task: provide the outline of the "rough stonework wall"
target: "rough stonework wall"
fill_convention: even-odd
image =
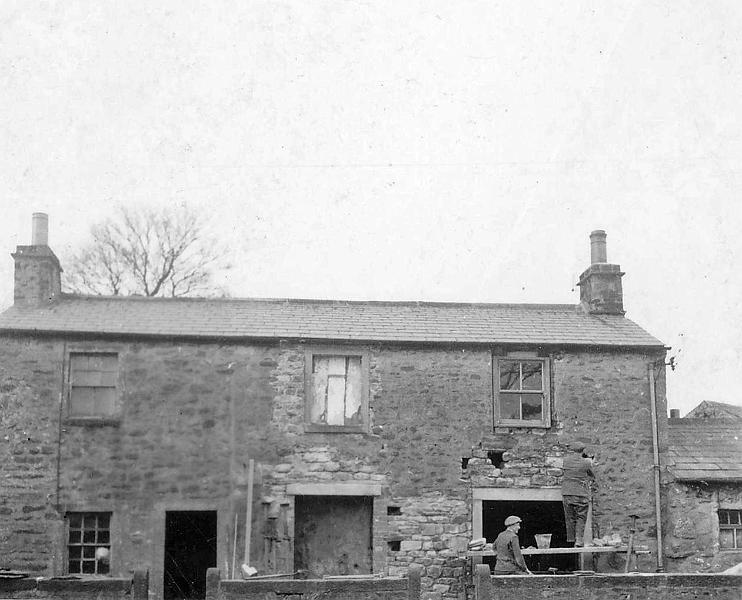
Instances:
[[[56,518],[55,505],[59,396],[61,388],[61,350],[59,345],[52,342],[41,342],[4,338],[0,344],[0,489],[0,567],[20,570],[38,574],[51,574],[53,562],[52,547],[54,528],[49,526]]]
[[[719,529],[718,512],[719,508],[742,510],[742,484],[687,483],[675,482],[670,487],[668,495],[671,521],[667,533],[666,544],[668,560],[668,570],[678,572],[718,572],[742,562],[742,551],[719,550]]]

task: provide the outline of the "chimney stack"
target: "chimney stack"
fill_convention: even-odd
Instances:
[[[61,292],[61,275],[62,269],[58,259],[48,245],[48,215],[44,213],[33,213],[32,220],[32,228],[31,245],[18,246],[12,256],[15,262],[14,285],[14,306],[21,307],[38,307],[49,303],[59,296]]]
[[[31,246],[48,246],[48,215],[45,213],[36,212],[32,214],[32,231]]]
[[[624,274],[618,265],[607,263],[607,257],[606,232],[602,230],[595,230],[590,235],[591,265],[580,276],[578,284],[580,288],[580,303],[592,314],[610,314],[623,315],[623,296],[621,278]]]

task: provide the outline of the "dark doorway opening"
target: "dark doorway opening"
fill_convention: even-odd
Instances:
[[[364,496],[295,496],[295,532],[294,559],[295,569],[305,571],[308,577],[321,577],[325,575],[341,575],[368,574],[372,572],[372,522],[373,498]]]
[[[493,542],[499,533],[505,529],[504,520],[511,515],[518,515],[523,520],[519,535],[520,548],[537,547],[535,534],[552,534],[550,548],[571,547],[566,541],[566,528],[562,503],[553,501],[482,501],[482,532],[488,542]],[[564,554],[524,556],[526,563],[530,571],[545,573],[551,568],[561,572],[572,572],[578,568],[576,555]],[[494,557],[484,557],[483,561],[493,569],[496,561]]]
[[[164,600],[201,599],[205,598],[206,570],[216,566],[217,511],[167,511],[166,516],[164,581]]]

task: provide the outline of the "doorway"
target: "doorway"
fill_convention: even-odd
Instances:
[[[295,500],[295,530],[294,561],[295,569],[304,571],[312,578],[328,575],[372,574],[372,522],[373,498],[369,496],[304,496],[296,495]]]
[[[206,572],[208,568],[216,567],[217,511],[167,511],[165,523],[164,595],[164,600],[204,599],[206,590]]]
[[[489,542],[493,542],[499,533],[505,529],[504,520],[511,515],[518,515],[523,521],[518,535],[521,548],[537,547],[535,534],[551,534],[550,548],[567,548],[565,518],[561,502],[551,501],[518,500],[486,501],[482,501],[482,534]],[[526,565],[533,572],[547,573],[550,568],[562,572],[571,572],[577,568],[577,560],[575,555],[565,554],[549,554],[525,556]],[[495,557],[485,557],[484,562],[494,569]]]

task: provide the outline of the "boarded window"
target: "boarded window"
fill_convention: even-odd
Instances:
[[[71,512],[66,514],[68,525],[68,574],[108,574],[110,570],[110,550],[111,546],[110,533],[110,523],[111,513],[103,512]]]
[[[495,369],[494,378],[495,382],[496,424],[514,426],[550,426],[548,376],[547,361],[542,359],[514,359],[502,358],[494,361]]]
[[[98,416],[103,417],[115,415],[116,409],[118,370],[118,355],[113,353],[71,353],[70,357],[69,380],[69,417],[79,417]]]
[[[738,549],[742,548],[742,510],[718,510],[719,522],[719,542],[721,550],[734,549]]]
[[[337,426],[359,426],[363,424],[362,391],[363,385],[361,356],[343,356],[313,355],[312,360],[310,404],[308,414],[310,423]]]

